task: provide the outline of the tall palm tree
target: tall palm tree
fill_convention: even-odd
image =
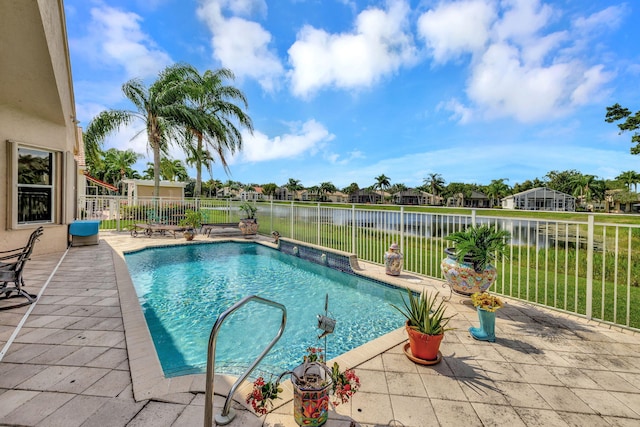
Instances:
[[[294,178],[289,178],[288,182],[284,186],[287,190],[288,192],[292,194],[292,199],[295,199],[295,195],[297,191],[304,189],[304,186],[301,185],[299,180],[293,179]]]
[[[383,174],[379,176],[375,177],[376,182],[373,187],[374,187],[374,191],[376,189],[380,190],[381,200],[382,201],[384,201],[384,193],[383,193],[385,189],[389,188],[390,184],[390,178]]]
[[[622,181],[627,187],[630,192],[631,190],[631,186],[634,185],[634,191],[638,192],[637,191],[637,185],[640,181],[640,174],[634,171],[625,171],[616,177],[616,179]]]
[[[111,148],[104,153],[104,167],[105,173],[104,180],[118,187],[124,186],[122,182],[126,177],[133,178],[137,175],[137,172],[131,168],[142,156],[130,149],[124,151]],[[124,194],[124,188],[121,188],[121,194]]]
[[[330,182],[321,182],[319,186],[319,195],[323,202],[324,201],[326,200],[326,195],[329,194],[333,193],[337,191],[337,188]]]
[[[491,200],[491,205],[495,207],[495,201],[498,200],[498,201],[509,193],[510,189],[508,185],[504,181],[509,179],[504,178],[492,180],[490,184],[484,189],[486,194]]]
[[[201,180],[202,171],[201,173],[202,166],[204,164],[209,174],[210,180],[213,179],[212,163],[214,160],[209,150],[204,150],[206,149],[199,150],[196,145],[185,145],[185,150],[187,154],[185,161],[187,165],[196,167],[197,175],[199,175]],[[194,197],[200,197],[202,194],[202,183],[200,184],[200,188],[198,191],[198,178],[197,176],[194,191]]]
[[[432,195],[437,196],[444,190],[445,181],[440,173],[430,173],[428,178],[423,179],[424,185],[428,187],[430,191],[429,191]]]
[[[583,204],[590,201],[592,196],[591,190],[590,188],[596,180],[596,177],[593,175],[584,175],[580,174],[573,177],[571,181],[574,189],[573,191],[573,195],[579,198]]]
[[[235,77],[231,70],[223,68],[214,71],[208,70],[201,75],[195,68],[191,68],[185,81],[183,94],[187,102],[196,112],[198,120],[186,126],[187,133],[193,135],[196,140],[196,152],[202,152],[205,148],[213,150],[227,173],[229,170],[226,158],[227,153],[233,154],[242,148],[242,135],[238,127],[247,128],[252,134],[253,130],[252,120],[236,103],[240,103],[244,108],[248,108],[248,102],[243,92],[233,86],[225,84],[225,80],[233,80]],[[201,191],[202,164],[208,164],[208,159],[200,158],[195,158],[196,176],[195,194],[199,195]]]
[[[183,92],[182,87],[186,77],[192,72],[192,67],[184,64],[175,64],[166,68],[160,72],[157,80],[147,87],[142,80],[138,79],[129,80],[122,85],[123,94],[134,106],[133,110],[118,109],[103,111],[91,120],[86,130],[84,139],[86,152],[88,157],[96,156],[105,138],[122,127],[138,122],[142,123],[146,132],[147,140],[153,154],[154,174],[154,197],[159,197],[160,165],[161,151],[166,150],[171,141],[178,141],[177,137],[187,124],[201,122],[203,118],[198,118],[193,111],[183,102]]]

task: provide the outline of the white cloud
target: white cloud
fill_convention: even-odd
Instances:
[[[335,137],[321,124],[314,120],[309,120],[302,124],[295,124],[291,125],[290,133],[271,138],[263,133],[255,130],[253,136],[244,130],[243,135],[243,150],[234,157],[230,163],[247,162],[261,162],[287,158],[293,158],[309,152],[314,153],[322,144],[332,140]]]
[[[390,0],[386,10],[370,8],[361,12],[357,17],[353,31],[348,33],[332,34],[308,25],[303,27],[298,33],[296,42],[288,49],[289,61],[293,68],[289,74],[294,95],[306,98],[324,87],[333,86],[347,89],[369,87],[383,77],[394,73],[401,67],[415,61],[416,50],[411,35],[407,29],[407,15],[410,9],[405,1]]]
[[[87,26],[89,30],[86,37],[73,41],[82,55],[88,55],[92,60],[113,66],[122,67],[126,73],[126,78],[147,78],[155,75],[163,68],[173,62],[167,52],[157,46],[154,41],[140,28],[141,17],[135,13],[122,11],[105,5],[91,8],[91,19]]]
[[[420,16],[417,23],[419,36],[424,39],[427,46],[431,51],[436,62],[444,62],[450,59],[458,57],[462,54],[475,52],[483,48],[489,37],[490,24],[497,18],[494,1],[474,0],[442,4],[436,9],[430,10]]]
[[[621,8],[609,8],[584,18],[576,18],[566,31],[549,31],[562,17],[561,12],[538,0],[463,0],[450,3],[441,3],[435,8],[424,13],[418,20],[418,29],[436,64],[458,59],[462,54],[472,54],[469,63],[469,77],[466,84],[467,101],[451,100],[439,106],[453,112],[453,117],[464,124],[475,118],[512,117],[521,122],[532,122],[561,117],[577,106],[594,102],[602,96],[605,86],[614,75],[604,69],[586,43],[589,31],[616,25],[608,21],[619,19]]]
[[[273,37],[259,23],[235,16],[226,17],[224,13],[228,9],[232,14],[249,15],[256,13],[266,14],[266,4],[261,0],[244,0],[240,1],[232,0],[203,0],[197,11],[198,17],[205,22],[212,34],[211,42],[213,50],[213,56],[222,63],[222,66],[233,70],[237,77],[249,77],[257,80],[265,90],[270,91],[277,89],[277,81],[284,71],[279,59],[276,54],[269,48]]]

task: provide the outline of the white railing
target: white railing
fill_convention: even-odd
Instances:
[[[490,224],[509,231],[511,235],[508,257],[497,262],[498,279],[491,290],[503,295],[628,328],[640,330],[640,248],[640,225],[595,222],[593,215],[584,215],[584,222],[534,218],[509,218],[498,216],[471,215],[427,212],[405,207],[364,208],[346,204],[339,207],[297,202],[258,202],[257,218],[261,226],[260,233],[267,234],[277,230],[281,236],[358,255],[361,260],[382,264],[385,250],[396,241],[404,255],[404,270],[442,279],[440,265],[447,243],[442,237],[473,224]],[[205,222],[234,222],[240,219],[239,202],[226,200],[188,200],[180,202],[168,200],[144,200],[133,206],[128,206],[125,199],[88,197],[80,201],[78,218],[96,218],[102,220],[101,227],[122,230],[136,222],[160,221],[177,222],[187,209],[199,209],[205,214]]]

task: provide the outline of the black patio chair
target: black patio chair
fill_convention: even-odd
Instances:
[[[23,270],[26,263],[30,258],[36,241],[44,233],[44,228],[41,226],[34,230],[31,234],[26,245],[23,247],[5,251],[0,251],[0,295],[4,295],[5,299],[16,297],[23,297],[28,300],[22,303],[6,306],[4,305],[0,306],[0,310],[18,307],[30,304],[36,301],[37,296],[30,294],[23,289],[25,285],[23,278]]]

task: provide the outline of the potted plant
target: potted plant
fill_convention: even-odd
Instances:
[[[201,227],[203,220],[203,216],[201,212],[192,210],[187,210],[185,213],[185,217],[181,220],[180,225],[188,228],[184,232],[185,239],[189,241],[193,240],[195,234],[195,230]]]
[[[265,381],[263,377],[256,378],[251,393],[246,397],[246,402],[251,405],[256,413],[262,415],[268,413],[273,407],[273,402],[281,391],[280,382],[284,376],[290,375],[294,391],[294,419],[299,426],[322,426],[327,420],[330,400],[334,406],[347,402],[356,393],[360,386],[360,380],[353,370],[341,371],[336,361],[331,369],[326,366],[322,348],[309,347],[302,363],[291,371],[286,371],[279,376],[276,381]]]
[[[239,207],[240,211],[244,212],[244,218],[241,219],[238,226],[241,231],[243,235],[254,235],[257,233],[259,225],[255,216],[258,209],[254,204],[247,202],[243,202]]]
[[[439,291],[431,294],[425,290],[417,297],[412,290],[408,289],[408,301],[403,298],[403,308],[392,304],[392,306],[397,310],[407,319],[405,326],[409,337],[409,345],[412,356],[417,359],[429,362],[435,362],[439,361],[439,348],[445,332],[454,329],[446,327],[453,316],[445,316],[446,307],[442,298],[438,304]]]
[[[445,252],[447,256],[441,263],[442,272],[452,290],[457,293],[468,296],[476,292],[485,292],[495,280],[497,276],[496,268],[491,264],[499,257],[507,257],[507,241],[510,237],[510,232],[486,225],[477,227],[470,227],[465,230],[452,233],[444,237],[444,239],[453,242],[456,246],[446,248]]]
[[[472,327],[468,328],[470,333],[474,339],[484,341],[495,342],[495,326],[496,310],[503,307],[503,303],[501,299],[496,296],[492,295],[487,292],[477,292],[471,295],[471,300],[473,304],[477,309],[480,324],[480,328]]]

